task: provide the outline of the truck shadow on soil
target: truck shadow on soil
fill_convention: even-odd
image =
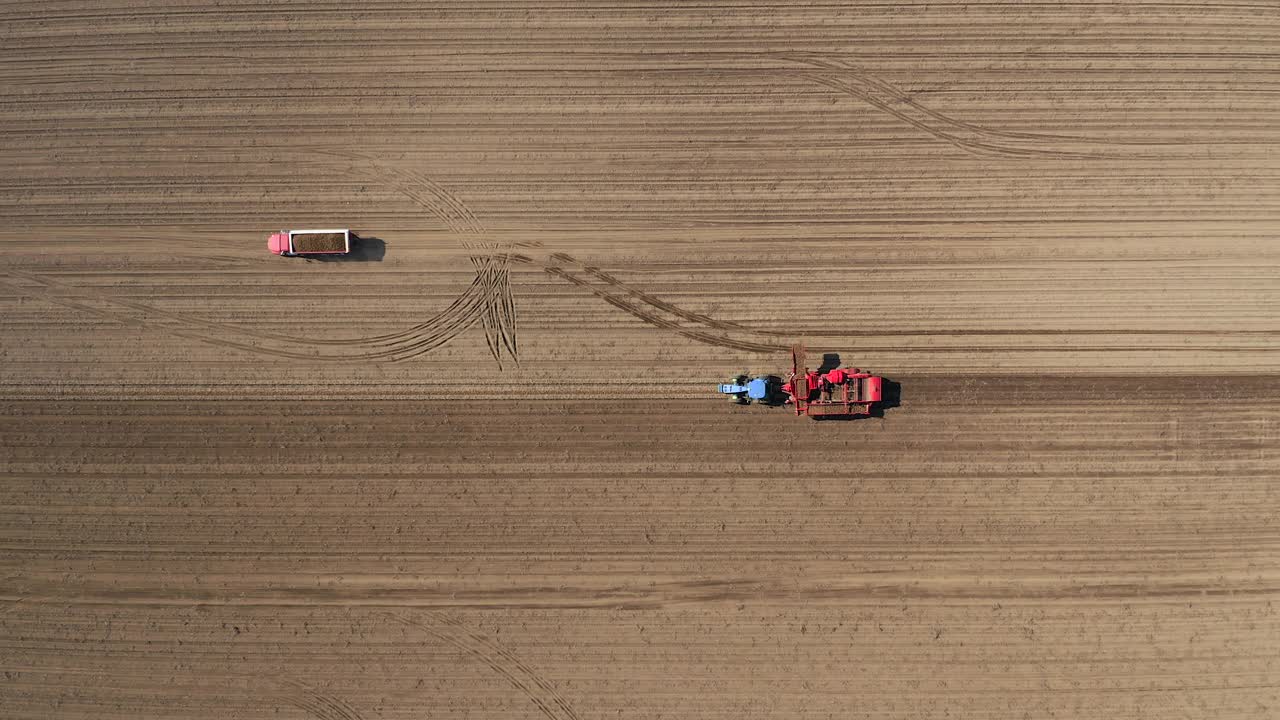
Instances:
[[[386,248],[386,242],[379,238],[358,236],[351,235],[352,248],[350,252],[344,255],[318,255],[305,257],[310,262],[324,262],[333,263],[356,262],[381,262],[385,256]]]

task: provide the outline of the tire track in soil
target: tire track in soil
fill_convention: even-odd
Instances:
[[[518,365],[514,303],[507,270],[508,259],[505,253],[496,259],[494,251],[499,248],[498,244],[468,241],[468,235],[483,238],[487,231],[468,207],[436,182],[422,173],[389,165],[372,157],[351,151],[312,149],[310,153],[362,163],[348,167],[349,171],[370,181],[397,191],[439,220],[456,235],[464,249],[483,252],[483,254],[469,254],[468,259],[475,267],[483,292],[495,299],[486,304],[485,319],[487,343],[496,360],[501,364],[500,342]],[[430,327],[429,322],[398,333],[356,340],[316,341],[325,343],[346,344],[402,338]],[[397,178],[403,182],[389,182],[388,177]],[[416,187],[425,189],[426,193],[420,192]]]
[[[25,595],[6,601],[5,607],[0,608],[0,616],[6,615],[15,611],[23,602],[27,600],[29,596]]]
[[[342,361],[357,360],[384,360],[395,362],[412,358],[441,347],[479,320],[478,311],[482,301],[477,291],[465,293],[431,321],[420,326],[429,331],[382,351],[352,354],[327,354],[305,353],[239,342],[155,322],[116,311],[91,306],[57,295],[45,292],[32,293],[31,288],[10,282],[5,284],[22,295],[35,295],[40,299],[129,326],[165,332],[175,336],[236,350],[300,360]],[[147,313],[157,309],[148,306],[105,296],[99,299],[83,293],[81,299],[94,299]],[[11,278],[24,276],[31,281],[46,286],[54,284],[44,279],[12,271],[4,271]],[[170,313],[175,320],[186,323],[198,320],[186,316]],[[225,331],[229,326],[209,321],[199,321]],[[477,288],[478,283],[473,282],[471,290]]]
[[[297,359],[403,361],[437,349],[474,324],[467,316],[475,312],[483,325],[488,349],[500,368],[504,351],[519,365],[516,335],[516,315],[509,270],[515,243],[504,246],[484,242],[486,231],[474,213],[455,196],[423,173],[398,167],[354,151],[311,148],[305,153],[350,161],[349,173],[395,190],[445,224],[471,253],[468,257],[477,274],[477,282],[433,319],[398,332],[360,338],[316,339],[246,329],[175,313],[139,303],[86,292],[80,294],[173,320],[261,339],[310,346],[375,346],[382,351],[352,355],[323,355],[268,348],[190,333],[184,336],[231,348]],[[1103,157],[1095,153],[1083,153],[1034,147],[1009,146],[1008,142],[1101,142],[1078,136],[1002,131],[959,120],[924,106],[896,87],[844,63],[819,54],[791,53],[774,57],[839,74],[839,78],[807,73],[805,78],[861,100],[967,152],[1012,156]],[[680,326],[608,292],[604,292],[554,266],[542,263],[545,272],[584,288],[614,306],[646,322],[709,345],[753,352],[779,352],[787,346],[743,341]],[[555,253],[550,258],[579,267],[584,273],[656,309],[715,330],[779,337],[783,333],[756,330],[688,311],[629,286],[599,269],[564,253]],[[174,329],[131,318],[129,324],[160,329],[177,334]],[[48,286],[54,283],[26,275],[27,280]],[[83,305],[57,300],[60,304],[87,310]],[[89,311],[101,317],[120,318],[107,312]],[[521,262],[535,262],[522,255]],[[897,108],[910,108],[914,114]]]
[[[354,174],[397,191],[444,223],[457,236],[465,249],[485,251],[469,255],[479,280],[479,291],[484,299],[480,313],[490,353],[501,366],[504,350],[518,364],[515,307],[510,283],[509,262],[514,242],[505,247],[483,242],[485,228],[467,206],[435,181],[418,171],[396,167],[354,151],[311,148],[304,152],[357,163],[348,169]],[[809,73],[805,78],[859,99],[938,138],[970,152],[1013,156],[1102,157],[1095,153],[1082,153],[1036,147],[1018,147],[1007,144],[1028,141],[1040,145],[1050,142],[1106,144],[1106,140],[1096,140],[1080,136],[1003,131],[956,119],[920,104],[900,89],[841,61],[816,53],[795,52],[770,56],[806,66],[837,73],[837,77]],[[457,308],[475,311],[471,301],[456,302],[434,319],[395,333],[369,337],[328,340],[254,331],[183,316],[139,303],[131,303],[98,295],[99,299],[184,322],[262,339],[312,346],[339,345],[371,345],[384,348],[400,345],[401,355],[393,351],[336,357],[332,359],[407,359],[430,351],[457,335],[452,326],[436,333],[436,329]],[[578,265],[586,273],[630,295],[641,302],[685,320],[719,330],[781,337],[782,333],[755,330],[687,311],[628,286],[596,268],[561,253],[552,258]],[[606,297],[606,301],[645,321],[674,330],[687,337],[723,347],[762,348],[771,346],[726,339],[666,323],[632,306],[625,307]],[[321,356],[230,343],[234,347],[294,358],[317,358]]]
[[[516,316],[509,274],[509,254],[512,249],[510,244],[504,249],[495,244],[481,242],[479,247],[486,251],[482,256],[469,255],[469,259],[482,279],[482,286],[488,291],[490,300],[486,305],[484,318],[487,342],[496,361],[501,365],[501,351],[499,344],[507,350],[513,361],[519,364],[516,340]],[[466,241],[466,231],[482,236],[487,232],[467,207],[454,197],[427,177],[411,171],[400,171],[408,178],[423,185],[445,200],[446,206],[458,213],[465,222],[465,226],[454,228],[466,249],[477,248]]]
[[[541,265],[546,272],[588,290],[608,303],[648,323],[708,345],[751,352],[770,353],[788,350],[789,345],[746,342],[685,327],[646,311],[559,268],[512,252],[514,242],[503,248],[493,245],[479,247],[463,238],[464,249],[489,251],[468,256],[477,270],[477,277],[467,291],[432,319],[399,332],[361,338],[317,339],[249,329],[196,317],[81,288],[25,272],[11,270],[3,272],[11,278],[21,278],[45,288],[61,288],[77,296],[123,307],[151,316],[164,317],[186,325],[198,325],[224,333],[237,333],[251,338],[309,346],[372,346],[380,349],[376,352],[332,354],[307,353],[238,342],[96,308],[45,292],[39,295],[48,301],[128,325],[150,329],[227,348],[293,359],[336,361],[365,360],[403,361],[436,350],[480,320],[487,323],[489,349],[499,363],[504,348],[518,364],[513,296],[510,289],[509,265],[512,260]],[[382,182],[390,174],[430,188],[439,199],[429,199],[408,183],[386,183],[445,223],[448,228],[462,236],[484,233],[481,225],[467,208],[425,177],[386,167],[375,160],[352,153],[332,153],[338,157],[362,159],[387,173],[363,175],[371,181]],[[685,320],[723,331],[776,335],[691,312],[628,285],[599,269],[565,253],[554,253],[551,258],[574,265],[587,274],[655,308]],[[9,284],[26,295],[32,288]],[[359,175],[363,170],[357,166],[351,170]]]
[[[982,156],[995,155],[1013,157],[1053,157],[1065,159],[1100,159],[1117,156],[1113,149],[1117,146],[1148,146],[1167,143],[1150,143],[1110,140],[1069,135],[1014,132],[995,129],[957,119],[923,105],[895,86],[844,63],[819,54],[791,53],[775,56],[788,61],[836,73],[836,77],[810,73],[800,76],[805,79],[851,96],[960,149]],[[1065,150],[1045,146],[1052,143],[1085,145],[1085,150]],[[1097,146],[1109,146],[1110,152],[1097,150]]]
[[[645,303],[683,319],[703,324],[716,329],[731,331],[749,332],[763,335],[782,334],[770,332],[757,331],[739,324],[726,321],[719,321],[705,315],[688,311],[628,285],[597,267],[585,263],[565,253],[558,252],[549,256],[554,260],[576,265],[585,273],[619,289]]]
[[[86,305],[57,296],[31,292],[29,288],[11,283],[3,283],[15,291],[21,296],[35,296],[43,300],[105,319],[121,323],[127,326],[162,330],[174,336],[195,340],[222,347],[295,359],[335,359],[325,356],[315,356],[250,345],[214,338],[200,334],[152,324],[138,318]],[[14,277],[12,271],[4,274]]]
[[[302,710],[319,720],[363,720],[363,716],[349,704],[338,698],[324,694],[296,680],[280,680],[280,684],[289,689],[275,694],[277,700]]]
[[[550,720],[582,720],[578,714],[553,685],[511,651],[469,628],[461,621],[438,612],[422,611],[432,622],[420,622],[402,615],[388,614],[389,619],[423,631],[471,655],[505,678],[530,699],[542,714]]]
[[[83,298],[89,298],[151,315],[253,338],[309,346],[374,346],[381,350],[366,353],[321,355],[248,344],[188,331],[84,305],[49,293],[40,293],[46,300],[112,320],[233,349],[295,359],[342,361],[359,360],[404,361],[438,349],[479,320],[487,323],[489,349],[499,363],[504,348],[518,364],[513,296],[510,289],[509,266],[511,261],[540,265],[548,273],[583,288],[617,308],[648,323],[702,343],[718,347],[764,353],[787,351],[789,345],[748,342],[685,327],[646,311],[559,268],[513,252],[514,242],[504,248],[494,245],[479,247],[463,238],[464,249],[489,251],[468,256],[477,270],[477,277],[467,291],[432,319],[399,332],[360,338],[318,339],[254,330],[199,318],[92,291],[20,271],[4,271],[10,278],[21,278],[46,288],[58,287]],[[583,272],[655,308],[685,320],[718,330],[778,336],[782,333],[759,331],[689,311],[628,285],[600,269],[564,253],[555,253],[550,258],[579,267]],[[406,183],[386,183],[421,206],[461,236],[483,233],[482,227],[466,207],[439,188],[431,192],[444,198],[431,200]],[[410,172],[390,169],[375,160],[352,153],[331,153],[336,156],[363,159],[387,173],[363,175],[372,182],[383,182],[386,175],[397,175],[431,188],[434,182]],[[359,175],[361,167],[350,168]]]
[[[487,231],[467,206],[432,179],[418,172],[397,167],[356,152],[320,149],[313,153],[358,163],[347,169],[352,173],[397,191],[431,214],[457,235],[465,250],[482,252],[468,256],[479,277],[487,300],[482,313],[487,345],[500,367],[504,348],[518,366],[518,353],[516,341],[516,315],[509,277],[509,254],[513,247],[509,242],[505,250],[497,244],[484,242]]]
[[[265,331],[260,331],[196,317],[121,298],[107,293],[97,292],[26,272],[20,271],[3,271],[11,277],[19,277],[44,286],[62,288],[76,295],[126,307],[157,316],[170,318],[180,322],[205,326],[213,329],[239,333],[249,337],[308,345],[359,345],[390,346],[392,342],[414,332],[429,328],[433,323],[423,323],[404,331],[385,335],[360,338],[332,339],[309,338]],[[450,310],[447,306],[445,314]]]
[[[397,362],[417,357],[441,347],[479,320],[484,321],[488,348],[501,367],[503,349],[518,363],[515,329],[515,310],[507,267],[510,261],[507,254],[486,253],[468,255],[477,270],[477,278],[461,296],[430,320],[399,332],[361,338],[317,339],[253,330],[160,309],[149,305],[86,290],[28,273],[4,271],[11,279],[20,278],[46,288],[61,287],[77,295],[151,315],[168,318],[186,325],[200,325],[224,334],[231,333],[253,338],[309,346],[373,346],[381,349],[375,352],[324,355],[255,345],[173,328],[167,325],[91,307],[44,292],[38,294],[46,300],[128,325],[163,331],[173,335],[233,349],[295,359],[344,361],[357,360],[383,360]],[[389,185],[445,223],[447,227],[462,236],[483,234],[483,228],[467,207],[428,178],[409,174],[411,181],[424,185],[436,199],[431,199],[403,184]],[[368,158],[351,153],[354,158],[366,160],[390,175],[398,172]],[[472,251],[485,249],[463,239],[463,247]],[[383,174],[368,176],[371,180],[382,181]],[[22,290],[26,295],[33,289],[25,286]],[[343,153],[319,153],[343,157]]]
[[[482,273],[467,291],[431,320],[397,333],[354,339],[313,339],[248,329],[178,313],[88,290],[20,271],[4,271],[10,278],[22,278],[45,287],[59,287],[80,297],[122,306],[143,313],[255,338],[305,345],[351,346],[362,345],[384,348],[377,352],[327,355],[297,352],[249,344],[177,329],[169,326],[88,306],[48,293],[39,293],[45,300],[128,325],[142,327],[237,350],[262,353],[284,358],[332,361],[369,360],[403,361],[438,349],[478,321],[479,305],[491,303],[497,286]],[[566,272],[561,268],[518,254],[506,252],[500,254],[506,264],[512,261],[541,266],[547,273],[588,290],[611,305],[654,326],[670,330],[701,343],[724,348],[763,353],[785,352],[791,345],[748,342],[685,327],[654,314]],[[782,337],[782,332],[756,330],[689,311],[630,286],[596,267],[563,253],[554,253],[551,258],[575,265],[585,273],[651,306],[680,318],[719,330]],[[509,291],[502,295],[506,317],[514,317],[513,300]],[[505,347],[514,354],[515,341],[512,333],[507,338]],[[30,294],[31,288],[9,284],[23,294]],[[505,273],[502,281],[509,289],[509,273]]]
[[[790,345],[749,342],[686,327],[644,309],[614,294],[570,273],[558,265],[544,263],[524,255],[512,254],[511,259],[518,262],[540,266],[548,275],[562,279],[584,289],[613,306],[649,324],[675,332],[680,335],[704,344],[722,348],[769,354],[789,351]],[[681,310],[677,314],[682,317],[703,317],[693,313]],[[659,300],[664,306],[675,307]]]

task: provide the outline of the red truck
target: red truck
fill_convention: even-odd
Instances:
[[[273,254],[284,256],[337,255],[350,253],[352,235],[349,229],[308,229],[306,230],[282,230],[269,236],[268,247]]]

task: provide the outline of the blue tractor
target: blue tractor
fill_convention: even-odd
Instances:
[[[737,404],[746,405],[753,403],[768,405],[777,405],[782,403],[786,396],[781,389],[781,379],[776,376],[758,376],[753,378],[748,375],[744,374],[736,377],[731,382],[718,385],[718,391]]]

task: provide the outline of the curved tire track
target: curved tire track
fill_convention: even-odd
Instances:
[[[279,701],[297,708],[306,712],[318,720],[363,720],[362,715],[349,704],[339,698],[321,693],[313,688],[295,680],[283,680],[279,683],[288,689],[275,695]]]
[[[116,306],[112,309],[91,306],[66,297],[48,292],[32,291],[32,287],[5,282],[19,294],[34,296],[46,301],[130,326],[165,332],[171,335],[237,350],[293,359],[331,361],[370,360],[385,360],[393,362],[409,359],[441,347],[479,320],[479,312],[484,302],[477,280],[466,292],[431,320],[419,326],[424,331],[388,348],[373,352],[334,354],[309,353],[236,341],[146,319],[148,314],[166,316],[165,312],[152,307],[107,296],[97,297],[86,294],[79,295],[80,300],[95,300]],[[23,277],[46,287],[53,284],[42,278],[6,270],[10,279]],[[188,323],[196,319],[171,312],[168,316],[179,322]],[[119,309],[126,308],[143,313],[143,317],[126,314]],[[220,323],[208,322],[210,326],[224,331],[231,327]]]
[[[367,177],[378,182],[389,176],[404,176],[427,189],[427,193],[416,191],[413,184],[387,183],[458,233],[465,249],[478,251],[469,255],[478,276],[463,294],[429,320],[398,332],[358,338],[319,339],[255,330],[169,311],[142,303],[84,289],[25,272],[5,271],[10,280],[24,280],[38,287],[6,283],[24,294],[34,294],[48,301],[131,326],[147,328],[232,349],[293,359],[344,361],[365,360],[402,361],[428,353],[446,344],[478,321],[484,323],[489,350],[501,366],[503,351],[518,363],[514,304],[508,271],[509,253],[483,252],[488,249],[467,240],[466,235],[481,235],[484,230],[467,207],[428,178],[401,172],[354,153],[319,153],[362,160],[383,172]],[[226,335],[306,347],[357,346],[376,348],[368,352],[324,354],[293,348],[271,347],[230,338]],[[153,321],[147,318],[167,318],[183,325],[196,325],[218,332],[217,336]],[[79,299],[107,303],[112,309],[94,308],[50,291],[60,287]],[[122,313],[121,307],[144,314],[141,318]]]
[[[688,311],[628,285],[597,267],[585,263],[565,253],[553,253],[551,259],[578,266],[583,272],[624,292],[645,303],[688,321],[699,323],[715,329],[763,334],[774,334],[767,332],[761,332],[733,322],[716,320],[705,315]]]
[[[53,302],[137,326],[160,329],[176,335],[239,350],[296,359],[403,361],[436,350],[478,321],[483,327],[489,352],[501,366],[504,352],[518,364],[516,318],[509,267],[516,244],[510,241],[505,247],[485,241],[486,229],[464,203],[426,175],[354,151],[312,148],[301,152],[312,160],[316,155],[350,162],[349,173],[392,189],[432,215],[458,236],[477,274],[476,281],[459,298],[430,320],[397,332],[359,338],[317,339],[249,329],[188,316],[108,295],[75,290],[75,294],[150,315],[255,339],[307,347],[358,346],[376,348],[372,352],[323,354],[252,344],[132,318],[41,293]],[[966,152],[1019,157],[1048,156],[1067,158],[1104,157],[1095,152],[1075,152],[1043,146],[1047,143],[1105,143],[1078,136],[1003,131],[956,119],[921,104],[891,84],[824,55],[799,52],[773,56],[822,71],[803,75],[805,79],[859,99]],[[754,352],[782,352],[788,346],[745,341],[682,326],[544,262],[544,271],[584,288],[614,306],[646,322],[705,344]],[[577,266],[582,272],[641,303],[688,322],[718,331],[780,337],[783,333],[756,330],[689,311],[631,287],[599,269],[561,252],[550,258]],[[71,286],[10,271],[9,277],[22,277],[41,286]]]
[[[652,312],[570,273],[558,265],[543,263],[523,255],[512,255],[514,261],[540,266],[548,274],[571,283],[586,290],[611,305],[651,325],[672,331],[682,336],[707,345],[750,352],[765,353],[784,352],[790,350],[790,345],[750,342],[722,335],[718,335],[698,329],[686,327]],[[680,312],[697,317],[695,313]]]
[[[935,137],[970,153],[986,156],[1029,157],[1053,157],[1065,159],[1099,159],[1116,156],[1117,146],[1149,146],[1154,143],[1119,141],[1070,135],[1004,131],[957,119],[932,109],[916,101],[908,94],[886,82],[846,64],[819,54],[791,53],[775,57],[830,73],[806,73],[800,77],[856,98]],[[1072,149],[1054,148],[1054,144],[1076,146]]]
[[[435,611],[422,611],[431,622],[421,622],[401,615],[387,614],[389,619],[423,631],[469,654],[482,662],[506,679],[530,699],[542,715],[551,720],[581,720],[578,714],[553,685],[511,651],[469,628],[459,620]]]
[[[382,182],[411,200],[458,234],[465,249],[478,251],[468,256],[478,275],[465,292],[430,320],[398,332],[358,338],[318,339],[251,329],[183,314],[71,285],[26,272],[4,271],[12,279],[24,279],[45,291],[36,293],[45,300],[121,323],[154,330],[231,349],[293,359],[332,361],[404,361],[436,350],[478,322],[484,323],[489,350],[500,365],[504,351],[518,364],[514,299],[509,281],[511,261],[540,265],[547,273],[585,289],[606,302],[643,321],[704,344],[751,352],[770,353],[786,351],[790,345],[746,341],[680,325],[556,266],[513,253],[514,242],[503,248],[495,244],[469,241],[468,236],[482,237],[483,228],[466,206],[423,175],[386,166],[358,153],[313,151],[322,154],[368,163],[349,170],[373,182]],[[563,252],[551,255],[551,259],[576,266],[580,271],[648,306],[713,330],[775,336],[783,335],[772,331],[757,331],[735,323],[718,320],[686,310],[628,285],[597,267],[585,263]],[[373,347],[369,352],[321,353],[253,344],[224,337],[229,333],[249,338],[308,347]],[[162,317],[184,325],[196,325],[218,332],[217,336],[153,321],[146,318]],[[73,297],[112,305],[113,309],[96,308],[50,291],[53,287],[63,289]],[[32,294],[33,287],[9,284],[24,294]],[[120,307],[143,314],[142,318],[120,312]]]
[[[434,216],[456,234],[465,249],[480,252],[469,255],[487,298],[482,312],[487,344],[493,356],[500,366],[504,349],[518,365],[518,353],[516,341],[516,316],[509,278],[509,254],[513,248],[512,242],[504,248],[484,240],[486,230],[466,205],[430,178],[418,172],[396,167],[362,154],[350,151],[314,150],[316,154],[343,159],[356,163],[347,169],[352,173],[395,190]]]

